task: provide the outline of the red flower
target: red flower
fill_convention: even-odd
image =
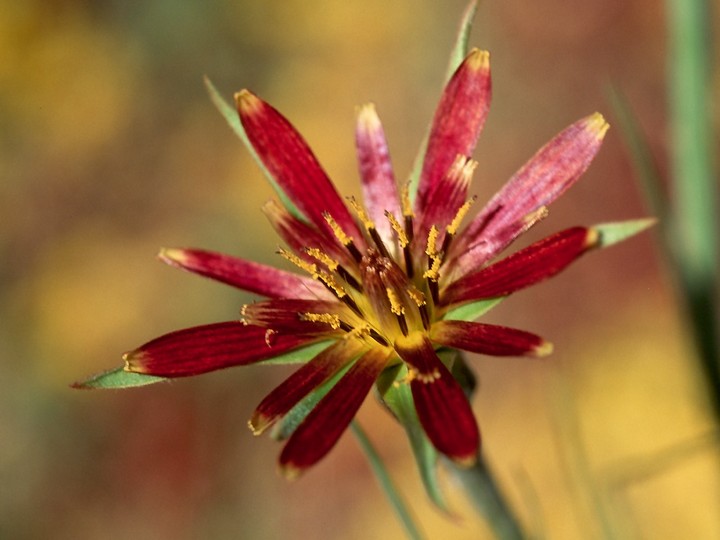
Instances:
[[[281,467],[291,475],[316,463],[332,448],[381,374],[391,366],[405,366],[396,383],[409,385],[420,423],[436,449],[459,463],[473,463],[481,443],[476,421],[464,391],[435,352],[440,346],[496,356],[518,355],[543,356],[553,347],[541,337],[521,330],[470,321],[492,300],[503,297],[555,275],[588,250],[617,240],[613,227],[574,227],[560,232],[496,262],[492,261],[518,236],[545,216],[546,207],[581,176],[598,150],[608,126],[598,113],[574,123],[555,137],[521,168],[463,230],[460,226],[474,199],[468,197],[468,186],[477,163],[469,159],[485,121],[491,97],[489,54],[475,49],[463,61],[446,86],[432,123],[419,182],[398,191],[381,122],[370,104],[358,110],[356,139],[364,205],[351,198],[347,206],[302,137],[278,111],[245,89],[235,96],[241,122],[251,146],[290,204],[268,203],[263,210],[288,247],[278,253],[303,271],[296,274],[229,256],[197,249],[164,249],[159,256],[163,262],[263,296],[265,300],[243,306],[242,321],[207,325],[174,332],[151,341],[124,356],[126,371],[163,377],[181,377],[258,362],[320,343],[328,345],[261,401],[249,423],[256,435],[287,415],[294,406],[328,381],[337,380],[293,431],[280,456]]]

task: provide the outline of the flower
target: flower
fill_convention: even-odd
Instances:
[[[467,193],[476,162],[470,158],[488,113],[491,91],[489,53],[475,49],[466,56],[447,84],[433,119],[418,183],[397,187],[382,126],[372,104],[358,109],[356,139],[363,200],[342,199],[303,138],[277,110],[246,89],[235,95],[241,125],[253,150],[282,193],[283,204],[271,200],[263,211],[287,246],[278,253],[301,271],[294,273],[218,253],[196,249],[163,249],[158,257],[165,263],[268,298],[242,307],[242,320],[189,328],[161,336],[124,355],[125,371],[167,378],[189,376],[229,367],[260,362],[288,353],[311,350],[318,352],[262,400],[248,422],[257,435],[284,418],[296,405],[330,380],[332,386],[294,429],[280,455],[280,467],[291,477],[316,463],[333,447],[382,373],[395,366],[404,367],[394,384],[409,385],[420,424],[436,449],[461,465],[474,463],[481,442],[477,422],[463,389],[437,354],[437,348],[446,347],[495,356],[545,356],[553,349],[549,342],[527,331],[470,321],[501,298],[557,274],[585,252],[631,234],[612,235],[613,226],[567,228],[494,263],[499,253],[547,214],[547,206],[579,178],[598,151],[608,126],[600,114],[593,114],[569,126],[537,152],[463,229],[460,225],[475,200]]]

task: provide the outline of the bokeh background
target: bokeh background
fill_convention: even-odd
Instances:
[[[69,383],[120,363],[120,353],[176,328],[236,318],[248,295],[160,265],[153,257],[160,246],[200,246],[274,264],[277,241],[258,208],[272,193],[246,151],[210,103],[201,80],[206,73],[227,97],[247,86],[280,109],[302,131],[343,194],[359,194],[353,144],[354,107],[373,100],[385,124],[398,177],[406,176],[438,97],[464,0],[228,1],[0,1],[0,502],[0,537],[19,539],[188,539],[192,538],[293,539],[396,539],[403,534],[354,439],[347,433],[326,460],[293,484],[276,474],[277,442],[252,436],[244,424],[258,401],[289,372],[285,367],[249,367],[129,391],[71,391]],[[556,343],[555,355],[545,360],[472,358],[481,385],[473,403],[483,431],[485,453],[523,520],[550,538],[720,538],[720,471],[713,425],[678,305],[650,232],[609,250],[591,254],[556,279],[512,298],[489,314],[486,320],[536,331]],[[506,1],[481,4],[470,44],[492,51],[494,104],[475,156],[480,162],[472,189],[484,200],[547,139],[575,120],[598,109],[614,124],[605,86],[613,80],[630,99],[663,172],[667,163],[665,3],[656,0]],[[619,130],[610,130],[603,149],[582,181],[551,208],[551,216],[530,235],[528,241],[567,226],[647,216]],[[485,538],[490,534],[449,477],[445,485],[458,517],[448,520],[427,503],[403,432],[370,397],[359,416],[430,538]]]

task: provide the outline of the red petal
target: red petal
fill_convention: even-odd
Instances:
[[[434,184],[442,179],[458,155],[468,156],[472,154],[488,113],[491,94],[491,85],[489,55],[486,51],[474,49],[461,64],[446,86],[435,114],[429,137],[416,199],[416,208],[420,217],[428,206],[435,203],[430,197]]]
[[[402,221],[402,215],[399,197],[384,131],[373,105],[366,105],[358,111],[356,131],[356,144],[363,197],[370,219],[374,222],[377,232],[388,247],[394,245],[393,238],[393,230],[385,216],[385,211],[391,212],[398,221]]]
[[[320,283],[308,277],[302,276],[261,264],[213,252],[194,249],[162,249],[158,256],[164,263],[186,270],[247,291],[270,297],[321,298],[327,298],[331,296],[325,287]]]
[[[361,342],[355,339],[343,339],[321,352],[310,361],[301,367],[263,399],[255,411],[249,423],[254,433],[258,435],[278,419],[287,413],[302,399],[316,388],[334,375],[359,353],[362,348]]]
[[[450,284],[441,294],[441,304],[447,305],[481,299],[501,297],[544,280],[560,272],[589,249],[596,245],[598,238],[598,232],[582,227],[574,227],[555,234],[531,245],[477,272],[468,275]]]
[[[449,225],[462,205],[466,202],[468,189],[471,179],[477,163],[464,156],[459,155],[440,180],[430,188],[428,198],[432,203],[426,207],[421,220],[416,228],[416,235],[421,241],[415,243],[416,248],[422,252],[425,248],[423,242],[427,237],[432,225],[436,226],[440,234],[437,239],[438,247],[441,246],[445,233],[444,228]]]
[[[265,328],[244,324],[240,322],[224,322],[180,330],[159,337],[128,353],[123,356],[128,371],[167,377],[178,377],[196,375],[233,366],[245,365],[265,360],[316,341],[315,338],[272,333]]]
[[[384,348],[374,348],[365,353],[315,407],[295,431],[286,444],[280,456],[280,465],[286,475],[292,477],[296,476],[305,469],[313,465],[330,451],[355,415],[376,379],[384,368],[390,351]]]
[[[305,300],[297,299],[273,299],[254,303],[243,306],[242,313],[245,322],[251,324],[273,329],[283,334],[287,333],[299,335],[322,334],[327,335],[336,331],[341,332],[339,325],[341,316],[348,314],[347,309],[343,304],[336,301]],[[315,322],[303,316],[305,314],[327,315],[335,319],[332,324],[325,322]]]
[[[411,368],[411,389],[419,419],[429,439],[438,450],[452,459],[462,464],[469,465],[475,461],[479,447],[480,439],[478,427],[470,405],[462,389],[436,354],[431,343],[425,335],[419,332],[415,332],[396,340],[395,349],[400,356]]]
[[[535,334],[507,327],[471,322],[448,320],[435,322],[432,327],[431,338],[434,342],[447,346],[481,354],[496,356],[544,356],[552,352],[552,345]]]
[[[365,247],[364,240],[349,212],[330,180],[305,141],[290,123],[279,112],[246,89],[235,95],[242,124],[252,145],[260,158],[283,190],[302,212],[316,227],[326,232],[329,238],[334,238],[331,228],[327,224],[323,214],[327,211],[342,228],[355,242],[360,249]]]
[[[550,204],[576,182],[588,167],[600,147],[608,125],[600,114],[596,113],[573,124],[557,135],[534,155],[487,204],[456,240],[451,251],[451,258],[458,257],[455,266],[462,272],[483,265],[508,245],[516,237],[515,230],[525,227],[525,217]]]
[[[262,209],[273,227],[286,244],[301,257],[310,262],[316,261],[305,253],[306,248],[318,248],[348,268],[354,266],[355,262],[346,249],[342,248],[334,241],[329,241],[321,231],[291,215],[284,207],[272,200],[264,205]],[[325,288],[318,283],[321,288]]]

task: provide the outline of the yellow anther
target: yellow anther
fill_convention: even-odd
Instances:
[[[411,217],[414,215],[410,198],[410,179],[404,185],[401,191],[401,202],[403,215],[407,217]]]
[[[346,246],[353,242],[352,240],[329,213],[325,212],[322,216],[331,228],[335,236],[342,245]]]
[[[349,197],[348,199],[352,208],[355,212],[359,219],[367,230],[375,229],[375,225],[373,221],[369,218],[363,207],[359,204],[355,197]]]
[[[386,210],[385,214],[393,230],[395,231],[400,248],[405,248],[409,243],[407,235],[404,229],[391,212],[387,211]]]
[[[344,290],[342,286],[338,284],[332,275],[328,273],[320,270],[317,274],[317,279],[319,279],[330,289],[334,292],[339,299],[340,299],[347,295],[346,291]]]
[[[410,297],[416,304],[419,307],[426,305],[425,295],[420,291],[414,287],[410,287],[407,292]]]
[[[302,259],[293,253],[287,250],[280,248],[277,253],[290,262],[299,268],[305,271],[311,275],[314,279],[318,279],[318,273],[317,266]]]
[[[302,321],[315,322],[325,323],[331,326],[331,328],[336,330],[340,328],[341,322],[339,316],[334,314],[324,313],[301,313],[299,316]]]
[[[455,216],[451,222],[446,228],[447,234],[454,235],[456,234],[459,228],[462,221],[466,215],[473,203],[474,203],[478,197],[474,196],[467,201],[460,207]]]
[[[431,280],[437,282],[439,279],[439,273],[440,267],[442,263],[442,259],[437,256],[432,257],[432,262],[430,268],[423,273],[423,278]]]
[[[338,268],[339,262],[333,259],[321,250],[317,248],[306,248],[306,253],[318,261],[326,266],[329,270],[334,271]]]
[[[439,232],[436,226],[432,225],[428,233],[427,245],[425,253],[430,257],[434,259],[437,255],[437,240]]]
[[[400,301],[400,300],[394,290],[390,288],[386,288],[386,293],[391,306],[391,310],[394,314],[399,316],[404,314],[405,310]]]

